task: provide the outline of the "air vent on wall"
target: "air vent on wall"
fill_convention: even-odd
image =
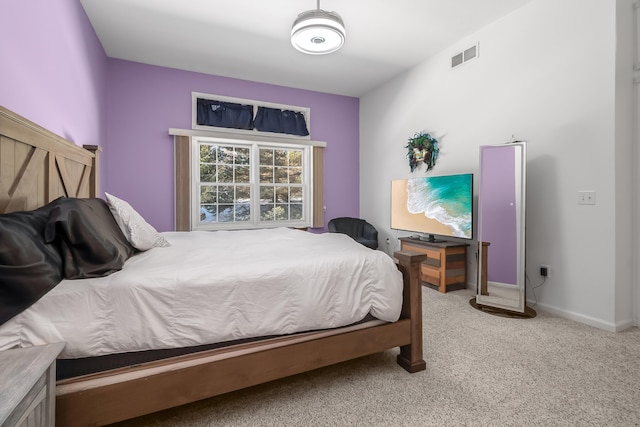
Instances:
[[[478,43],[451,57],[451,68],[454,68],[460,65],[478,57],[479,55],[479,43]]]

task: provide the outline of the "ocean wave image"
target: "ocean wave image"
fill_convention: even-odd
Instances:
[[[450,176],[440,176],[409,179],[407,183],[407,210],[413,214],[422,214],[452,229],[452,236],[464,238],[472,238],[472,180],[471,175],[452,175]]]

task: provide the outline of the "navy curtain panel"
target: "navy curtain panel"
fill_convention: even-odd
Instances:
[[[197,101],[197,124],[200,125],[239,129],[246,129],[250,130],[254,128],[253,119],[253,106],[198,98]]]
[[[263,107],[258,107],[254,125],[257,130],[270,132],[281,133],[303,136],[309,135],[304,115],[300,112]]]

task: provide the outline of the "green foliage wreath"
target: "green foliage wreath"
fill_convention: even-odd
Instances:
[[[439,151],[438,140],[426,132],[418,132],[412,137],[408,139],[408,143],[405,147],[407,150],[407,157],[409,161],[410,171],[414,172],[420,162],[424,162],[427,166],[427,172],[434,167],[438,157]]]

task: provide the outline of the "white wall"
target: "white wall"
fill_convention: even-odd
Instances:
[[[634,235],[634,252],[633,259],[635,263],[634,277],[635,289],[635,316],[636,326],[640,326],[640,265],[637,261],[640,257],[640,27],[640,9],[636,8],[634,16],[635,31],[633,43],[635,53],[634,57],[635,63],[634,70],[634,116],[633,121],[632,144],[634,148],[634,157],[635,161],[633,173],[634,173],[634,178],[633,192],[635,196],[635,200],[633,214],[635,230]],[[638,6],[637,2],[634,3]]]
[[[634,227],[634,203],[636,202],[638,187],[633,185],[634,169],[638,165],[634,156],[633,138],[634,118],[634,90],[633,77],[634,55],[633,32],[633,0],[616,0],[616,50],[615,109],[615,142],[616,222],[616,275],[615,316],[616,324],[622,326],[631,321],[637,323],[637,319],[633,320],[634,306],[634,270],[626,267],[637,264],[638,255],[634,251],[633,231]]]
[[[540,263],[551,266],[550,277],[544,285],[536,290],[537,307],[606,329],[614,330],[628,325],[632,314],[625,309],[616,314],[616,302],[631,290],[631,285],[616,286],[617,277],[628,281],[633,267],[616,263],[616,231],[625,225],[615,221],[629,219],[616,214],[616,197],[631,190],[631,182],[616,182],[616,74],[616,3],[599,0],[536,0],[463,40],[436,56],[362,97],[360,103],[361,215],[378,227],[382,243],[389,236],[395,245],[397,233],[389,228],[389,198],[390,180],[411,177],[405,155],[406,140],[418,131],[428,131],[441,140],[441,156],[431,175],[478,171],[479,146],[508,142],[512,136],[528,141],[527,210],[527,246],[528,298],[533,301],[532,287],[542,282],[538,272]],[[450,56],[480,41],[480,58],[450,70]],[[597,194],[595,206],[577,205],[578,190],[594,190]],[[469,259],[469,287],[475,287],[475,256],[472,249]],[[418,170],[413,175],[424,176],[424,170]]]

